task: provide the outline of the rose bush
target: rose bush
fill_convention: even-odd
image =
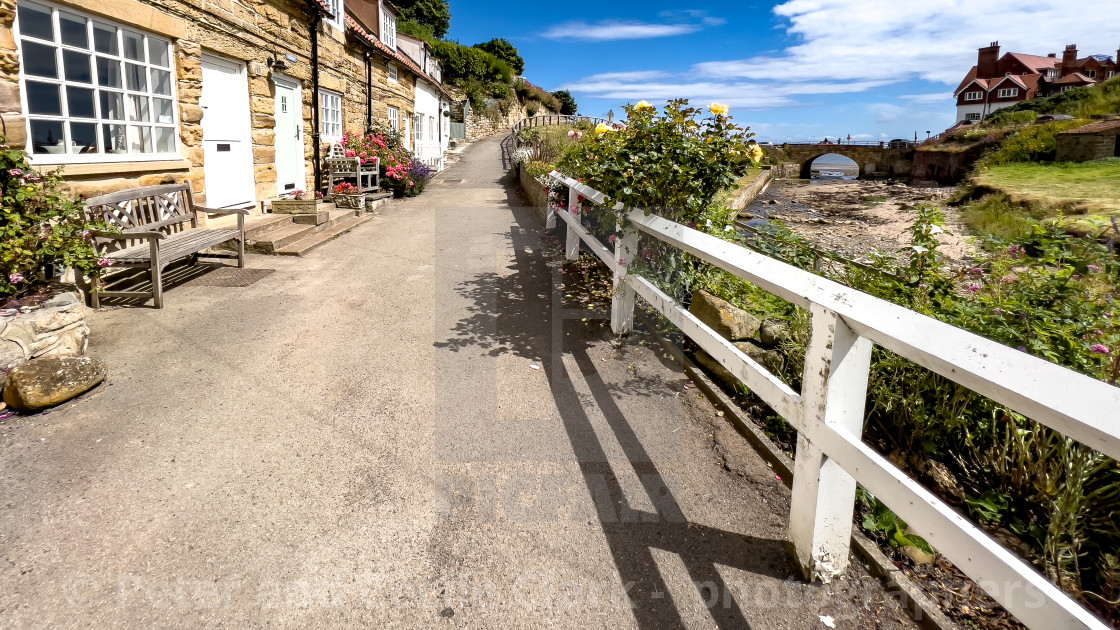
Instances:
[[[39,174],[29,163],[25,152],[8,146],[4,137],[0,135],[0,297],[18,296],[31,292],[42,279],[42,271],[48,263],[76,269],[92,276],[99,274],[104,265],[100,265],[90,232],[94,230],[111,230],[110,226],[102,221],[90,221],[85,218],[81,201],[62,192],[60,171]]]

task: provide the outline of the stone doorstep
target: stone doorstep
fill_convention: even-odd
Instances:
[[[351,220],[359,214],[356,210],[332,210],[321,223],[292,223],[264,235],[266,238],[251,242],[250,246],[257,251],[268,254],[280,253],[291,245],[320,233],[330,230],[336,226]],[[304,215],[308,216],[315,216],[318,221],[317,215]]]
[[[331,241],[341,235],[368,221],[372,220],[373,216],[363,215],[351,216],[350,218],[333,225],[331,229],[318,231],[310,236],[293,242],[286,246],[275,251],[276,255],[303,256],[312,250]]]
[[[356,214],[356,210],[346,209],[332,209],[330,210],[320,211],[313,214],[297,214],[291,215],[294,223],[301,224],[318,226],[328,222],[333,224],[345,219],[348,216],[352,217]]]

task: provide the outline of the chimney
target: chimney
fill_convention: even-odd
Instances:
[[[977,70],[977,78],[993,78],[998,76],[998,61],[1000,48],[998,42],[992,42],[989,47],[979,49],[978,53]]]
[[[1048,56],[1048,58],[1056,58],[1056,53],[1050,53],[1046,56]]]
[[[1077,46],[1072,44],[1066,46],[1063,55],[1062,66],[1063,70],[1074,67],[1077,59]]]

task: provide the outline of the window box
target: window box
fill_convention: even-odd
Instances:
[[[332,193],[331,200],[338,208],[360,210],[364,210],[365,202],[365,193],[352,194]]]
[[[319,205],[323,201],[314,199],[277,199],[271,202],[272,213],[295,214],[316,214],[319,210]]]

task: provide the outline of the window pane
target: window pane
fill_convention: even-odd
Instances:
[[[18,8],[18,15],[20,31],[22,35],[35,37],[47,40],[54,40],[53,26],[49,10],[44,10],[34,7],[27,6],[21,4]]]
[[[132,126],[132,136],[131,149],[133,153],[152,153],[152,131],[151,127],[145,126]]]
[[[28,113],[33,114],[54,115],[58,116],[62,115],[59,87],[53,84],[49,84],[32,81],[27,81],[26,86]]]
[[[101,90],[100,92],[101,118],[113,120],[124,120],[123,94]]]
[[[160,153],[169,153],[173,151],[175,146],[174,139],[174,129],[167,127],[155,127],[156,145],[156,151]]]
[[[173,122],[172,101],[168,99],[158,99],[154,99],[155,117],[155,122],[169,124]]]
[[[122,88],[121,68],[120,68],[121,62],[116,60],[98,56],[96,60],[98,79],[98,85],[107,87]]]
[[[54,78],[58,78],[58,73],[56,59],[56,49],[53,47],[31,42],[27,40],[22,40],[22,70],[28,75]]]
[[[96,23],[94,25],[94,42],[96,51],[115,55],[118,54],[116,28],[108,25]]]
[[[74,123],[70,123],[71,141],[71,153],[79,154],[84,153],[97,153],[96,123]]]
[[[124,125],[114,125],[104,124],[102,127],[102,145],[104,153],[123,153],[127,152],[127,147],[125,129]]]
[[[80,87],[68,86],[67,90],[68,112],[70,117],[77,118],[95,118],[94,99],[94,90]]]
[[[160,40],[149,38],[148,43],[149,63],[162,67],[169,67],[169,60],[168,47],[167,43]]]
[[[157,94],[167,95],[171,95],[170,72],[162,70],[153,69],[151,78],[152,84],[152,91]]]
[[[30,124],[31,130],[31,143],[35,153],[61,154],[65,149],[62,121],[32,119]]]
[[[126,58],[137,61],[143,61],[142,36],[136,33],[124,31],[124,54]]]
[[[66,79],[70,81],[82,83],[92,83],[92,75],[90,65],[90,55],[74,51],[65,50],[63,53],[64,66]]]
[[[130,103],[129,118],[132,121],[146,122],[150,120],[149,105],[149,99],[145,96],[130,95],[129,98]]]
[[[89,47],[86,23],[84,18],[60,12],[59,15],[59,21],[62,43],[76,47],[88,49]]]
[[[127,63],[125,70],[127,81],[128,89],[138,91],[146,91],[146,73],[144,67],[136,64]]]

